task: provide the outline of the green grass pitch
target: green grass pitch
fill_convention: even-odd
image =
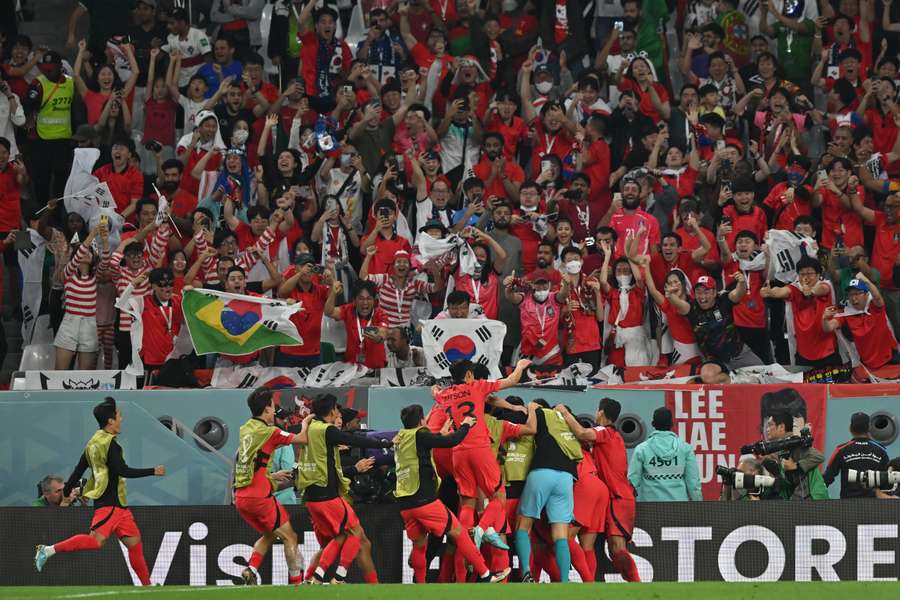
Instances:
[[[29,600],[39,598],[66,600],[149,597],[154,600],[172,598],[191,600],[232,598],[314,600],[457,600],[463,596],[467,600],[496,600],[498,593],[517,600],[556,600],[594,598],[605,600],[770,600],[774,598],[814,598],[818,600],[858,598],[869,600],[900,599],[900,584],[896,583],[819,582],[805,583],[788,582],[753,584],[704,582],[690,583],[531,585],[516,584],[499,590],[493,585],[396,585],[301,586],[216,587],[195,588],[185,587],[160,587],[142,588],[107,586],[85,587],[0,587],[0,598],[7,600]]]

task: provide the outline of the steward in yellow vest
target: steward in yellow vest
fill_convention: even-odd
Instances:
[[[309,424],[307,444],[302,447],[298,461],[298,472],[295,479],[297,488],[303,492],[304,500],[316,534],[323,549],[315,575],[316,583],[324,583],[325,575],[338,558],[339,562],[333,581],[342,584],[350,566],[363,545],[363,552],[370,553],[370,544],[355,512],[345,497],[349,488],[349,482],[341,470],[339,446],[343,445],[365,448],[390,448],[393,442],[359,436],[340,431],[334,424],[341,415],[336,396],[329,394],[323,394],[314,400],[311,407],[314,418]],[[369,556],[360,561],[365,583],[377,583],[377,576]]]
[[[477,419],[471,416],[464,418],[458,430],[451,434],[431,433],[425,425],[424,411],[421,405],[413,404],[401,410],[401,419],[404,429],[400,430],[394,439],[394,456],[396,468],[396,489],[395,493],[408,537],[413,541],[413,549],[410,560],[416,583],[425,583],[427,570],[427,533],[437,537],[448,536],[453,542],[463,558],[471,564],[482,582],[496,582],[508,577],[509,567],[499,573],[492,574],[466,531],[463,531],[457,517],[436,497],[440,481],[431,455],[434,448],[451,448],[462,442]]]
[[[131,566],[143,585],[150,585],[149,571],[143,555],[140,532],[127,505],[125,478],[134,478],[165,475],[165,469],[162,465],[152,468],[139,469],[130,467],[125,463],[122,450],[116,439],[122,428],[122,416],[113,398],[109,397],[94,407],[93,413],[100,429],[90,438],[78,463],[64,487],[64,495],[68,496],[71,490],[77,486],[85,470],[90,467],[91,475],[81,492],[82,497],[93,500],[95,510],[89,534],[79,534],[53,545],[38,545],[35,557],[35,567],[40,573],[49,558],[58,552],[74,552],[84,550],[97,550],[113,535],[122,540],[128,549]]]

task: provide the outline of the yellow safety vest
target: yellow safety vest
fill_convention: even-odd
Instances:
[[[91,470],[91,475],[82,492],[83,497],[95,500],[101,497],[107,488],[109,481],[109,473],[107,462],[109,447],[116,436],[103,430],[98,430],[87,443],[84,453]],[[122,507],[127,506],[126,495],[126,485],[125,478],[119,476],[118,483],[118,498]]]
[[[43,75],[39,75],[38,80],[42,87],[43,96],[41,100],[41,104],[36,119],[36,129],[39,137],[44,140],[70,139],[72,135],[71,111],[74,95],[74,80],[66,75],[61,83],[53,82]]]

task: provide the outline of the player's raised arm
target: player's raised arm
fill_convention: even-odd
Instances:
[[[507,377],[498,381],[498,389],[501,390],[518,385],[525,370],[531,363],[531,361],[527,359],[520,359],[516,364],[514,371]]]
[[[563,404],[559,404],[553,408],[562,415],[570,429],[579,441],[595,441],[597,437],[596,431],[594,429],[582,427],[575,418]]]

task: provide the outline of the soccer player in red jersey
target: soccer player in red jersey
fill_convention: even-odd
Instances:
[[[569,546],[573,564],[584,582],[594,582],[597,565],[595,550],[595,543],[597,535],[604,532],[609,503],[609,491],[605,483],[599,476],[590,448],[582,444],[583,459],[578,464],[578,478],[573,487],[575,524],[571,528],[578,534],[578,544],[570,533]],[[587,418],[578,421],[584,427],[592,427]]]
[[[298,540],[286,510],[272,494],[279,486],[290,482],[291,473],[283,471],[271,473],[268,467],[270,458],[277,448],[285,445],[306,443],[306,429],[311,417],[304,421],[301,433],[293,434],[274,426],[276,407],[271,389],[260,388],[254,391],[246,400],[252,416],[239,430],[239,447],[235,464],[234,481],[235,493],[234,504],[238,512],[247,523],[262,535],[254,545],[247,567],[241,573],[245,584],[254,585],[260,582],[258,569],[276,539],[282,539],[286,561],[288,565],[289,583],[298,584],[302,582],[303,570],[302,557],[297,548]]]
[[[112,397],[106,397],[104,401],[94,407],[93,414],[100,428],[89,440],[78,463],[64,487],[63,494],[68,497],[87,468],[91,468],[91,477],[81,491],[82,498],[93,499],[95,510],[89,534],[79,534],[53,545],[38,545],[35,557],[35,567],[39,573],[49,558],[58,553],[100,549],[111,535],[116,535],[128,549],[128,557],[132,568],[143,586],[150,585],[150,575],[143,553],[141,535],[131,512],[127,507],[125,478],[133,478],[166,475],[164,466],[140,469],[130,467],[125,463],[122,449],[116,439],[122,428],[122,415]]]
[[[605,525],[609,552],[613,565],[626,581],[639,583],[640,577],[633,559],[625,545],[631,538],[634,526],[635,512],[635,500],[634,491],[627,477],[628,460],[624,442],[615,427],[615,423],[621,411],[620,403],[610,398],[602,398],[599,404],[595,419],[597,426],[590,428],[582,427],[575,418],[563,408],[562,412],[571,430],[580,441],[593,443],[592,455],[600,478],[606,483],[609,493],[609,505]]]
[[[491,394],[518,384],[526,368],[532,363],[528,359],[518,360],[514,370],[507,378],[495,381],[475,379],[476,365],[468,360],[457,361],[449,368],[454,385],[435,394],[436,404],[445,410],[458,428],[466,417],[474,417],[476,421],[469,434],[452,452],[453,473],[459,489],[460,501],[459,517],[462,525],[468,529],[475,526],[475,504],[479,489],[489,500],[474,533],[476,547],[480,547],[482,538],[498,548],[509,550],[507,546],[498,535],[493,525],[504,518],[500,469],[491,447],[491,440],[485,421],[485,404],[489,401],[492,405],[513,409],[500,399],[488,398]]]

